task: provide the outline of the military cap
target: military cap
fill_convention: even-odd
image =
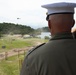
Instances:
[[[50,16],[48,15],[61,14],[74,14],[75,11],[74,10],[75,6],[76,8],[76,3],[63,2],[58,2],[60,3],[56,3],[50,4],[42,5],[42,7],[47,9],[48,10],[47,14],[47,18]]]

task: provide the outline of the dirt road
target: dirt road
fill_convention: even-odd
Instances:
[[[4,52],[0,53],[0,60],[4,59],[8,59],[6,58],[8,57],[21,54],[28,51],[29,50],[36,46],[41,44],[42,43],[38,42],[33,46],[31,47],[19,48],[14,49],[7,52]]]

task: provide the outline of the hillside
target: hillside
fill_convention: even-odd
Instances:
[[[29,26],[24,25],[20,25],[11,23],[0,23],[0,33],[5,34],[25,34],[30,33],[34,31],[34,29]]]

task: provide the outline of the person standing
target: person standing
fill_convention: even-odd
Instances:
[[[74,17],[74,8],[76,7],[76,3],[60,2],[59,3],[55,3],[51,4],[42,5],[42,7],[47,9],[48,10],[47,19],[46,17],[48,24],[48,26],[50,30],[51,36],[52,37],[49,42],[48,42],[44,44],[42,44],[33,49],[29,51],[24,60],[21,71],[20,75],[76,75],[76,40],[74,39],[73,38],[71,31],[71,29],[74,25],[75,24]]]

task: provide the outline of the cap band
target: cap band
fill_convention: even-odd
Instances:
[[[47,15],[46,20],[48,21],[50,15],[61,14],[74,14],[74,12],[61,12],[59,13],[54,13]]]

